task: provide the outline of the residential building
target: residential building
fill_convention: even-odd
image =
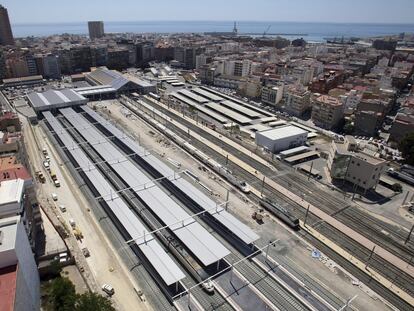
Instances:
[[[6,59],[3,51],[1,49],[0,51],[0,80],[5,79],[7,74],[6,65]]]
[[[41,64],[42,72],[38,72],[46,78],[48,78],[59,79],[61,76],[61,72],[59,63],[59,59],[58,55],[56,55],[49,53],[50,54],[43,55]],[[38,69],[40,66],[39,64]]]
[[[262,88],[261,101],[266,104],[274,106],[278,105],[281,100],[282,100],[283,96],[283,91],[284,87],[282,83],[281,85],[275,86],[266,86]]]
[[[305,88],[300,86],[293,85],[284,88],[283,101],[283,109],[287,111],[290,114],[296,116],[302,116],[306,111],[310,110],[311,106],[310,98],[311,92]]]
[[[0,6],[0,45],[14,45],[14,40],[11,27],[7,9],[1,5]]]
[[[325,129],[333,129],[339,126],[343,118],[344,114],[344,105],[337,98],[326,95],[321,95],[312,101],[312,113],[311,117],[313,122],[318,126]]]
[[[1,239],[0,248],[0,309],[6,311],[36,311],[40,309],[40,281],[37,267],[24,226],[20,216],[14,216],[0,219],[0,235]],[[3,198],[4,192],[0,197]]]
[[[355,134],[360,135],[371,137],[376,137],[382,125],[384,118],[383,114],[378,112],[372,111],[355,111]]]
[[[328,157],[328,167],[332,179],[337,180],[342,180],[351,183],[356,187],[362,188],[366,191],[375,188],[379,181],[381,175],[385,170],[387,166],[387,162],[385,160],[373,157],[369,155],[358,151],[358,147],[355,139],[351,136],[346,136],[343,143],[336,142],[332,142]]]
[[[116,48],[118,49],[112,49],[108,50],[108,52],[107,57],[108,55],[107,63],[107,67],[110,69],[115,69],[120,71],[125,69],[129,67],[129,53],[128,49]]]
[[[146,42],[141,42],[136,44],[136,65],[139,66],[143,66],[149,62],[155,59],[155,48],[153,42],[145,41]]]
[[[406,109],[396,114],[390,129],[389,131],[390,135],[389,139],[392,141],[396,142],[400,142],[405,136],[409,134],[414,133],[414,111],[409,112],[409,109]]]
[[[89,21],[88,24],[89,36],[91,40],[101,38],[105,35],[104,30],[104,25],[103,21]]]

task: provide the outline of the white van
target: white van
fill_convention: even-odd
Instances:
[[[72,219],[69,219],[69,223],[73,229],[74,228],[76,227],[76,223],[75,223],[74,219],[70,218]]]
[[[104,284],[103,286],[102,284],[102,290],[106,293],[111,296],[114,294],[114,290],[112,286],[108,284]]]

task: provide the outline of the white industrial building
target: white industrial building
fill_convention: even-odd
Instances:
[[[284,126],[268,130],[257,132],[255,136],[256,144],[260,146],[273,153],[277,153],[281,151],[304,145],[307,139],[308,132],[300,128],[290,125]]]

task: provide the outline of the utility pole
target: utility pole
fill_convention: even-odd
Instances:
[[[307,219],[310,207],[310,204],[308,204],[308,205],[305,216],[304,222],[304,226],[306,226]]]
[[[228,209],[228,205],[230,192],[228,188],[227,190],[226,201],[225,208],[227,212]]]
[[[262,182],[262,184],[260,196],[262,197],[264,188],[265,180],[266,176],[264,176]]]
[[[346,309],[355,298],[357,298],[358,295],[356,295],[352,298],[347,300],[347,301],[344,306],[337,310],[340,311],[345,311]]]
[[[370,261],[374,253],[376,246],[375,244],[373,248],[374,249],[372,249],[369,257],[366,263],[365,269],[367,269],[368,265],[369,265],[369,261]]]
[[[411,229],[404,243],[405,244],[407,244],[409,241],[412,233],[414,229],[414,224],[411,228]]]
[[[310,171],[308,175],[308,179],[309,181],[312,174],[312,172],[314,161],[312,161],[311,164]]]

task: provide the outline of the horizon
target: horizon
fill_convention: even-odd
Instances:
[[[101,21],[105,23],[128,23],[137,22],[141,23],[154,22],[225,22],[238,23],[242,22],[269,23],[287,23],[310,24],[341,24],[348,25],[346,24],[367,25],[414,25],[414,22],[409,23],[407,22],[402,23],[390,22],[346,22],[324,21],[297,21],[293,20],[289,21],[271,20],[236,20],[236,21],[228,19],[229,20],[184,20],[186,19],[178,20],[169,20],[165,19],[144,20],[106,20],[93,19],[89,20],[77,21],[55,22],[27,22],[11,23],[11,25],[43,25],[52,24],[74,24],[87,23],[90,21]]]
[[[2,0],[0,4],[9,10],[11,24],[67,23],[77,23],[90,20],[101,20],[109,22],[128,21],[206,21],[238,21],[268,21],[291,22],[361,23],[378,24],[411,24],[414,10],[414,0],[395,0],[391,3],[387,0],[349,0],[345,1],[315,0],[311,1],[305,0],[256,0],[254,4],[247,0],[212,0],[208,2],[197,2],[190,0],[159,0],[155,2],[145,2],[138,0],[125,0],[115,3],[109,0],[91,0],[87,1],[75,0],[68,2],[63,2],[52,0],[33,1],[21,0]],[[76,19],[71,21],[67,19]]]

